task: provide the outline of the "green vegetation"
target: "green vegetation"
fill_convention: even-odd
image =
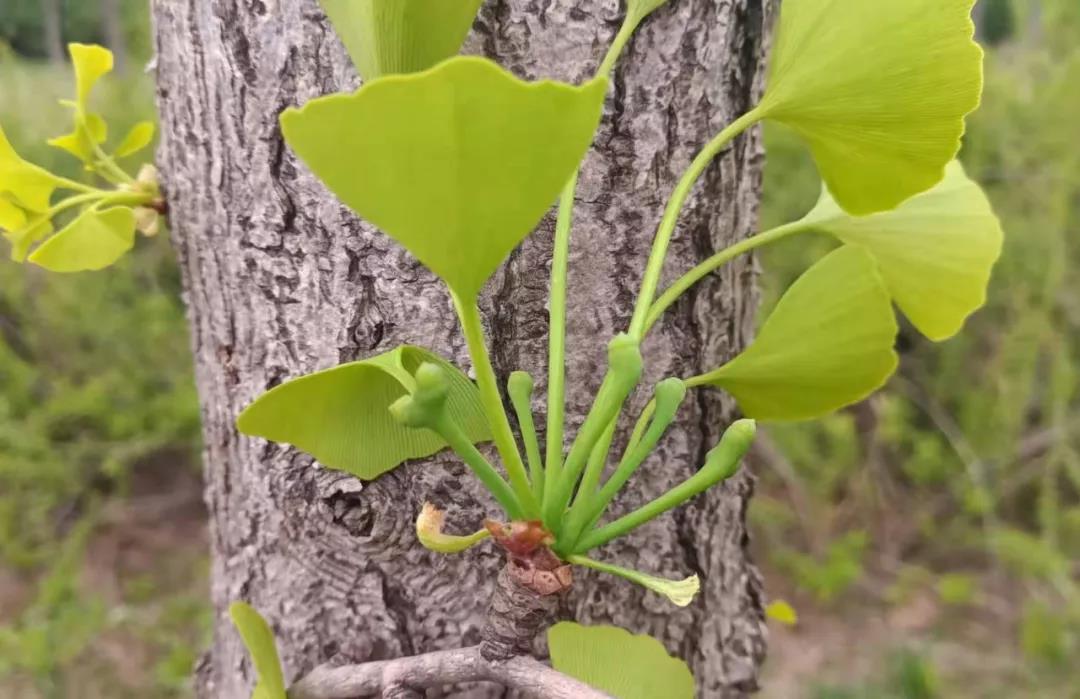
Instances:
[[[983,106],[971,121],[961,157],[970,175],[984,185],[1007,234],[1004,255],[992,282],[987,306],[970,319],[963,333],[944,345],[931,346],[909,327],[901,332],[901,370],[879,398],[818,423],[767,427],[776,449],[761,463],[766,492],[751,508],[765,556],[811,599],[835,602],[834,612],[861,597],[880,598],[882,605],[902,605],[914,588],[935,591],[942,604],[966,609],[1013,643],[1012,681],[1048,697],[1080,682],[1073,659],[1080,650],[1080,590],[1075,563],[1080,557],[1080,389],[1075,368],[1080,360],[1080,317],[1075,301],[1080,246],[1075,230],[1080,220],[1080,156],[1072,136],[1080,109],[1080,6],[1070,0],[1013,3],[1015,36],[989,54]],[[784,221],[812,206],[817,194],[812,167],[787,132],[769,130],[765,215],[768,223]],[[764,254],[766,296],[772,298],[811,260],[833,244],[822,236],[817,251],[793,244]],[[941,696],[997,696],[962,684]],[[950,634],[960,622],[950,610],[935,633]],[[964,682],[953,666],[943,677]]]
[[[169,485],[196,483],[198,412],[176,266],[164,236],[144,243],[109,274],[57,275],[2,259],[0,275],[0,663],[0,696],[77,697],[75,686],[115,698],[150,691],[153,696],[168,696],[187,687],[195,656],[203,642],[208,618],[201,548],[196,540],[178,551],[155,551],[148,561],[114,563],[94,554],[124,533],[124,526],[189,527],[172,538],[179,543],[203,526],[200,520],[171,522],[133,514],[140,503],[149,503],[166,517],[177,515]],[[56,102],[73,91],[70,67],[56,68],[0,59],[0,120],[14,146],[27,157],[75,179],[85,176],[76,160],[43,142],[70,127],[70,111]],[[141,76],[100,84],[100,104],[109,106],[107,116],[119,132],[152,115],[151,82]],[[134,643],[146,664],[144,685],[132,688],[108,647]],[[120,584],[120,589],[100,589],[102,576]],[[197,485],[184,485],[197,502]],[[139,555],[152,552],[129,545]]]

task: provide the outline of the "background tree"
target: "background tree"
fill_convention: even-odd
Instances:
[[[450,525],[476,525],[484,512],[477,485],[454,458],[444,454],[365,484],[339,473],[314,469],[307,457],[237,435],[233,419],[250,400],[284,379],[414,341],[467,363],[448,299],[430,275],[396,245],[359,222],[299,164],[282,142],[277,115],[290,105],[356,84],[355,74],[314,0],[223,1],[212,4],[155,2],[162,141],[160,156],[190,312],[206,444],[207,499],[212,513],[213,595],[218,613],[213,647],[198,671],[205,696],[238,697],[251,685],[243,648],[222,612],[233,598],[250,599],[276,626],[287,671],[294,676],[335,657],[356,661],[393,657],[476,641],[501,557],[487,547],[447,561],[416,544],[412,524],[425,496],[449,511]],[[633,43],[633,60],[616,73],[608,113],[582,178],[572,263],[568,414],[581,418],[602,372],[602,345],[592,341],[625,326],[638,275],[664,199],[698,146],[749,106],[760,86],[769,12],[760,0],[680,0],[659,11]],[[760,579],[747,557],[744,513],[753,480],[745,474],[718,492],[645,528],[616,548],[621,563],[661,575],[698,571],[705,589],[693,607],[678,611],[627,583],[582,576],[562,612],[581,619],[610,621],[657,636],[690,662],[705,696],[737,695],[754,687],[764,648]],[[467,51],[490,55],[521,76],[578,80],[590,75],[618,24],[622,8],[610,0],[520,6],[499,0],[483,7]],[[703,370],[745,345],[755,304],[752,268],[741,263],[706,285],[663,324],[645,347],[653,378]],[[484,303],[500,374],[520,367],[539,376],[545,362],[546,293],[550,221],[490,284]],[[713,168],[696,206],[687,215],[670,264],[680,268],[755,229],[761,154],[757,135],[741,138]],[[732,415],[730,405],[702,397],[680,416],[680,424],[640,483],[640,497],[654,496],[686,477]],[[589,300],[629,299],[609,313]],[[614,196],[595,197],[602,180]]]

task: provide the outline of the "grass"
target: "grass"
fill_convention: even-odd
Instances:
[[[141,241],[135,254],[106,274],[55,275],[0,259],[0,519],[0,695],[21,697],[172,696],[186,692],[196,651],[204,645],[209,611],[206,596],[205,534],[197,474],[198,414],[177,271],[165,237]],[[74,91],[69,70],[0,59],[0,124],[22,157],[75,178],[84,176],[78,164],[43,141],[68,129],[69,114],[57,102]],[[119,139],[133,123],[152,116],[152,87],[145,75],[102,83],[94,101]],[[142,581],[128,589],[131,575]],[[146,508],[160,508],[147,518]]]

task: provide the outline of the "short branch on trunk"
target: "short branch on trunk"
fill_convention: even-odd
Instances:
[[[423,696],[422,690],[428,687],[478,681],[493,681],[539,699],[611,699],[610,696],[557,671],[530,657],[520,656],[504,661],[488,661],[482,656],[479,645],[468,648],[434,652],[418,656],[339,667],[321,666],[297,682],[288,692],[289,699],[354,699],[358,697],[404,697]]]
[[[480,645],[461,649],[433,652],[416,656],[340,667],[320,666],[294,684],[288,692],[289,699],[348,699],[377,696],[387,699],[412,699],[425,696],[422,690],[429,687],[467,682],[492,681],[539,699],[611,699],[607,695],[551,668],[529,656],[533,640],[553,617],[558,605],[558,595],[570,584],[566,571],[560,579],[556,573],[560,562],[545,548],[524,557],[511,556],[497,579]]]

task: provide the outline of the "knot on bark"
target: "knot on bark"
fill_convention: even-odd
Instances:
[[[508,660],[514,656],[531,654],[533,640],[555,615],[559,602],[558,592],[565,590],[569,583],[550,594],[542,594],[522,583],[522,579],[535,578],[536,570],[528,568],[528,564],[521,559],[512,558],[499,574],[488,612],[486,623],[482,632],[481,654],[484,659],[495,662]],[[542,571],[553,575],[554,571]]]

